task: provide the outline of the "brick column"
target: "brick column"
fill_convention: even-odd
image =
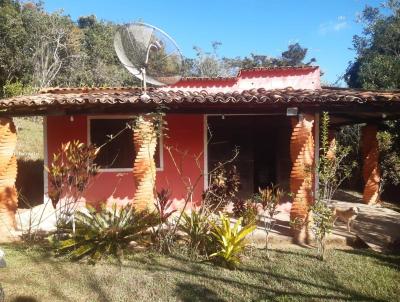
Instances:
[[[330,129],[328,135],[328,144],[327,157],[328,159],[332,159],[335,158],[336,154],[336,145],[337,147],[336,138],[336,131]]]
[[[17,193],[15,187],[15,182],[17,174],[17,162],[15,152],[17,138],[15,126],[10,118],[0,118],[0,241],[8,241],[12,239],[12,231],[15,230],[15,216],[18,205]]]
[[[291,137],[290,148],[292,167],[290,178],[290,188],[293,195],[293,201],[290,214],[291,221],[298,220],[303,224],[294,229],[294,240],[300,243],[308,242],[310,235],[308,229],[308,223],[310,219],[309,214],[309,208],[314,202],[313,194],[314,164],[314,140],[313,135],[314,115],[307,114],[298,120],[295,117],[292,121],[293,129]]]
[[[154,209],[154,190],[156,175],[156,167],[154,158],[157,142],[157,136],[154,127],[153,122],[151,118],[146,119],[142,117],[139,117],[133,132],[133,140],[135,148],[136,156],[134,163],[133,171],[136,187],[136,191],[134,197],[134,208],[139,211],[147,209],[149,210]]]
[[[362,132],[362,136],[361,145],[363,160],[363,172],[364,186],[363,199],[364,203],[368,204],[372,204],[378,202],[379,195],[380,173],[378,162],[379,158],[378,144],[377,137],[377,126],[373,125],[368,125],[363,127]]]

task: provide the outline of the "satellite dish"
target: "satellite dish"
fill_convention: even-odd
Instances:
[[[144,91],[146,91],[146,83],[158,86],[167,85],[171,85],[177,82],[181,79],[182,65],[183,60],[182,55],[175,41],[167,34],[161,30],[153,26],[143,23],[137,22],[121,26],[116,33],[114,39],[114,45],[118,58],[128,71],[140,79],[143,84]]]

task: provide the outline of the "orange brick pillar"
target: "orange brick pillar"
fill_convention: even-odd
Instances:
[[[12,239],[12,231],[15,230],[15,216],[18,205],[17,193],[15,187],[15,182],[17,174],[17,162],[15,152],[17,138],[15,126],[10,118],[0,118],[0,241],[8,241]]]
[[[155,199],[154,191],[156,175],[156,167],[154,158],[157,142],[157,137],[152,119],[148,118],[139,117],[133,130],[133,139],[136,155],[134,163],[133,171],[136,187],[136,191],[134,197],[134,206],[136,210],[150,210],[154,209],[154,197]]]
[[[294,241],[301,243],[308,242],[310,238],[308,227],[308,224],[310,219],[309,212],[309,208],[314,202],[313,194],[314,164],[314,140],[313,135],[314,115],[306,114],[299,118],[299,121],[296,117],[292,121],[293,128],[291,137],[290,148],[290,152],[292,164],[292,168],[290,176],[290,188],[293,195],[293,201],[290,214],[291,221],[296,221],[299,223],[293,229]]]
[[[328,144],[327,157],[328,159],[332,159],[335,158],[336,154],[336,149],[337,145],[336,138],[336,131],[330,129],[328,135]]]
[[[368,204],[372,204],[378,202],[379,196],[380,173],[378,161],[379,161],[379,156],[377,136],[377,126],[373,125],[368,125],[363,127],[362,132],[362,136],[361,145],[363,160],[363,172],[364,186],[363,199],[364,203]]]

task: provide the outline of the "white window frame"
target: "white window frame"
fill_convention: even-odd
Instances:
[[[87,144],[90,145],[91,143],[91,120],[100,119],[133,119],[135,115],[94,115],[92,116],[87,116]],[[163,134],[161,131],[161,133],[158,140],[159,148],[159,157],[160,167],[156,167],[156,171],[164,171],[164,167],[163,144]],[[99,169],[100,172],[118,172],[116,173],[132,172],[133,168],[133,165],[132,168],[107,168]],[[133,160],[132,158],[132,162],[133,164]]]

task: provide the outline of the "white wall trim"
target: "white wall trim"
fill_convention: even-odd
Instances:
[[[87,119],[87,144],[89,145],[91,144],[90,129],[90,125],[91,127],[90,121],[94,119],[133,119],[134,115],[95,115],[89,116],[88,114]],[[158,141],[159,147],[160,167],[156,167],[156,171],[164,171],[164,154],[163,149],[164,145],[163,134],[162,132],[160,136]],[[120,173],[132,172],[132,168],[108,168],[104,169],[99,169],[100,172],[107,173],[107,172]]]

